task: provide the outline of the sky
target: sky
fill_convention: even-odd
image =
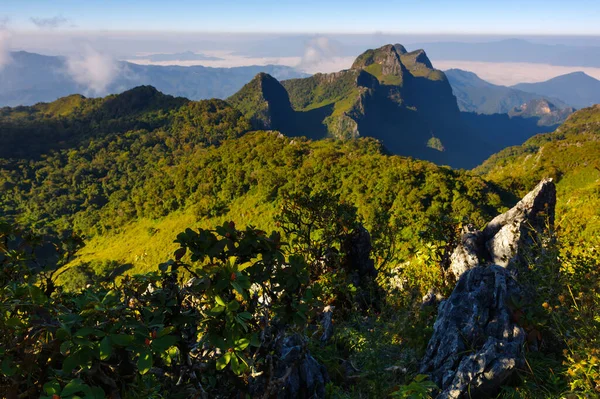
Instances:
[[[24,51],[68,57],[70,65],[104,84],[117,60],[164,65],[201,65],[215,67],[276,64],[291,66],[308,73],[331,72],[349,68],[357,55],[368,49],[391,43],[403,43],[408,49],[425,48],[436,67],[441,69],[458,68],[469,70],[494,83],[507,85],[545,80],[568,72],[583,71],[600,79],[600,0],[252,0],[0,0],[0,70],[11,61],[11,51]],[[568,54],[563,59],[586,61],[568,64],[536,61],[527,55],[515,58],[511,48],[490,46],[489,51],[506,59],[492,60],[480,55],[466,60],[459,47],[449,47],[449,42],[470,43],[487,43],[514,38],[518,38],[547,47],[538,51],[550,54]],[[173,54],[188,51],[206,55],[208,59],[188,61],[175,58],[169,61],[157,62],[143,58],[151,54]],[[448,51],[442,56],[431,43],[442,43]],[[564,45],[570,47],[556,50],[548,46]]]
[[[0,5],[0,22],[4,17],[15,31],[23,31],[48,28],[67,30],[185,31],[242,32],[365,33],[380,32],[431,33],[508,34],[542,34],[565,35],[580,34],[593,35],[600,34],[600,1],[594,0],[355,0],[140,0],[1,0]]]

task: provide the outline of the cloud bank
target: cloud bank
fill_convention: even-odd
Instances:
[[[45,18],[40,18],[32,17],[30,18],[31,22],[39,28],[44,29],[54,29],[68,24],[69,20],[62,16],[58,15],[53,17]]]
[[[339,47],[327,37],[318,37],[309,41],[305,47],[301,60],[297,68],[306,69],[310,69],[322,63],[327,62],[339,55]]]
[[[69,75],[79,84],[87,88],[89,94],[98,95],[102,95],[106,94],[108,86],[115,81],[121,72],[121,66],[115,59],[108,55],[99,52],[95,50],[90,46],[86,46],[82,52],[78,55],[67,58],[67,66]]]
[[[521,83],[531,83],[544,81],[562,75],[574,72],[582,71],[595,78],[600,80],[600,68],[575,66],[571,67],[532,63],[500,63],[469,61],[437,60],[433,59],[433,64],[436,68],[444,70],[455,68],[466,70],[476,73],[479,77],[489,82],[496,84],[509,86]]]

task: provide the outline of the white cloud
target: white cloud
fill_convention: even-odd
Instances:
[[[91,94],[98,95],[106,94],[107,88],[118,76],[121,72],[121,68],[118,62],[110,56],[101,53],[95,50],[91,46],[86,46],[82,53],[67,59],[68,72],[75,81],[79,84],[86,87]]]
[[[52,17],[44,18],[30,17],[31,22],[39,28],[44,29],[54,29],[68,24],[70,20],[60,15]]]
[[[455,68],[461,69],[473,72],[483,79],[491,83],[509,86],[521,83],[529,83],[545,81],[554,77],[574,72],[581,71],[597,79],[600,79],[600,68],[588,67],[577,67],[557,66],[545,64],[529,63],[500,63],[469,61],[435,60],[433,62],[436,68],[444,70]]]
[[[308,69],[313,68],[317,65],[327,62],[329,62],[334,58],[338,57],[339,53],[339,49],[337,45],[326,37],[322,36],[321,37],[317,37],[309,41],[305,47],[304,52],[299,64],[297,66],[301,69]]]
[[[137,64],[150,65],[161,65],[165,66],[169,65],[190,66],[202,65],[208,67],[225,68],[255,65],[280,65],[294,67],[310,74],[321,72],[324,73],[337,72],[341,70],[350,68],[355,57],[334,57],[322,60],[311,65],[303,65],[299,67],[302,61],[302,57],[248,57],[225,51],[204,51],[205,54],[221,58],[217,60],[172,61],[154,62],[148,59],[139,58],[133,59],[125,59],[125,61]]]

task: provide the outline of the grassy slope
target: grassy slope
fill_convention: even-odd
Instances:
[[[537,135],[520,146],[508,148],[493,156],[482,165],[475,170],[479,173],[485,174],[486,178],[520,194],[524,193],[535,185],[542,177],[549,176],[557,180],[558,197],[557,218],[558,225],[573,239],[586,239],[600,235],[600,105],[576,112],[558,129],[553,133]]]
[[[324,141],[302,141],[279,137],[274,133],[255,132],[235,140],[226,141],[222,146],[203,151],[173,167],[146,183],[148,187],[171,186],[165,182],[179,180],[181,176],[197,176],[198,182],[186,181],[189,186],[182,189],[188,199],[185,206],[156,219],[144,217],[138,218],[118,229],[118,233],[109,232],[92,238],[73,264],[92,261],[115,261],[133,265],[132,273],[152,270],[157,264],[168,259],[175,247],[172,243],[177,234],[188,227],[211,227],[233,219],[240,226],[251,224],[268,231],[274,228],[274,221],[283,193],[295,191],[307,186],[315,191],[324,190],[339,194],[341,199],[356,205],[368,228],[373,229],[377,223],[376,212],[382,210],[388,213],[389,223],[399,222],[402,226],[398,236],[397,256],[407,256],[418,244],[418,232],[428,230],[432,221],[439,220],[442,215],[453,217],[457,220],[470,220],[478,225],[503,208],[499,193],[476,176],[408,158],[381,154],[372,139],[346,142]],[[226,211],[215,216],[198,213],[198,205],[204,197],[196,191],[205,185],[203,176],[219,171],[225,176],[246,176],[245,181],[238,181],[244,189],[232,197],[227,197],[229,179],[211,181],[208,189],[214,198],[229,198]],[[158,191],[156,197],[172,195]],[[202,165],[210,165],[211,172]],[[135,191],[132,196],[142,196]]]

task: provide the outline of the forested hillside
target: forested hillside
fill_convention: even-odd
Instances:
[[[559,128],[554,133],[535,136],[520,146],[508,148],[493,156],[476,170],[488,179],[513,192],[521,194],[532,188],[542,177],[552,177],[557,180],[559,225],[563,230],[562,234],[570,240],[586,242],[595,241],[600,237],[600,175],[600,106],[594,106],[575,113]]]
[[[335,193],[356,206],[375,237],[388,234],[387,228],[399,229],[398,236],[385,238],[398,240],[403,235],[403,257],[419,243],[418,232],[443,218],[480,224],[503,206],[501,192],[474,176],[422,161],[384,155],[380,142],[367,138],[345,142],[328,140],[312,142],[301,138],[292,139],[275,132],[249,132],[249,124],[236,110],[217,100],[194,102],[165,96],[149,88],[139,88],[129,92],[101,100],[79,98],[68,108],[60,102],[5,112],[7,124],[14,124],[16,131],[8,129],[2,132],[18,142],[24,138],[39,143],[41,147],[5,148],[14,158],[3,158],[0,200],[6,215],[16,222],[44,231],[76,230],[93,239],[91,243],[112,251],[115,258],[95,259],[102,261],[127,261],[138,267],[159,262],[164,252],[153,252],[153,257],[140,260],[140,254],[169,248],[171,237],[165,234],[161,217],[172,223],[168,235],[198,222],[207,226],[230,219],[264,228],[273,228],[273,217],[283,196],[303,191]],[[135,252],[121,244],[127,235],[140,235],[136,225],[142,223],[153,232],[137,238]],[[28,124],[18,124],[27,115]],[[139,97],[144,102],[131,101]]]
[[[598,321],[600,167],[598,142],[600,107],[579,111],[554,133],[536,136],[521,146],[504,150],[473,171],[457,170],[422,160],[390,154],[381,142],[371,137],[312,140],[254,128],[274,129],[284,121],[260,110],[298,107],[301,101],[330,101],[335,92],[318,89],[280,101],[282,85],[262,74],[229,103],[219,100],[193,101],[164,95],[148,86],[98,100],[75,96],[31,107],[4,108],[0,112],[0,210],[0,393],[8,398],[159,398],[164,397],[237,398],[243,395],[268,398],[468,397],[540,398],[595,397],[600,383]],[[412,76],[443,82],[420,53],[401,53]],[[367,53],[357,61],[366,65],[351,76],[380,73],[376,54]],[[397,85],[384,74],[376,78],[378,85]],[[286,86],[300,92],[310,81]]]

